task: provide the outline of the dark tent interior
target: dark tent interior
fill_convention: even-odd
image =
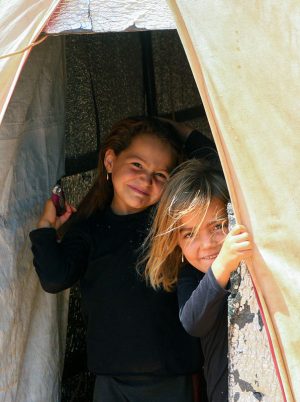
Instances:
[[[187,122],[211,138],[209,126],[193,76],[176,30],[166,30],[164,31],[149,31],[65,36],[66,66],[66,128],[65,175],[62,179],[62,184],[69,202],[76,206],[91,185],[94,177],[102,137],[109,132],[111,125],[120,119],[130,116],[158,116],[170,118],[180,122]],[[80,308],[80,299],[79,290],[76,285],[71,291],[67,337],[67,344],[63,377],[62,402],[86,402],[92,399],[93,377],[86,371],[85,360],[85,327]]]

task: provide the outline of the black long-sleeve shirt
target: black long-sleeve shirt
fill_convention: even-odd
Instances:
[[[138,256],[137,250],[148,233],[152,208],[135,214],[125,215],[115,215],[109,207],[104,211],[95,213],[89,218],[71,226],[61,243],[56,242],[56,231],[51,228],[36,229],[30,233],[35,267],[43,288],[48,292],[55,293],[71,287],[79,280],[81,289],[83,306],[87,321],[87,344],[88,366],[91,371],[97,374],[118,375],[139,375],[143,374],[158,375],[188,374],[199,370],[199,342],[194,338],[190,337],[182,327],[178,317],[178,307],[176,292],[155,291],[146,285],[142,278],[138,276],[135,268]],[[186,149],[206,148],[205,154],[211,153],[212,142],[198,132],[193,132],[187,140]],[[191,140],[194,145],[190,145]]]
[[[210,402],[227,402],[228,398],[228,362],[227,358],[228,350],[227,323],[227,298],[229,294],[228,290],[222,288],[217,282],[211,269],[205,274],[190,265],[185,265],[182,270],[179,277],[177,289],[180,313],[180,320],[188,333],[196,337],[200,338],[204,359],[204,373],[206,378],[208,398]]]
[[[150,209],[131,215],[115,215],[109,208],[103,212],[94,215],[87,220],[77,224],[67,233],[61,243],[57,243],[55,230],[50,228],[38,229],[30,233],[34,257],[34,263],[42,285],[46,291],[55,293],[70,287],[79,279],[81,288],[84,311],[87,319],[87,349],[89,369],[96,374],[119,375],[136,375],[140,374],[161,375],[184,374],[195,372],[199,367],[199,344],[184,331],[178,318],[178,309],[176,293],[158,292],[146,286],[142,278],[138,276],[135,266],[138,248],[144,239],[149,223]]]

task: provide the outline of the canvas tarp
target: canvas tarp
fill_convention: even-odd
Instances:
[[[120,32],[125,31],[153,30],[162,29],[175,29],[175,24],[170,10],[167,4],[166,0],[122,0],[95,0],[91,1],[83,0],[62,0],[57,11],[51,17],[44,29],[44,31],[51,34],[68,33]]]
[[[20,77],[0,129],[0,257],[1,261],[0,284],[0,402],[52,402],[59,401],[60,389],[60,378],[63,361],[67,315],[67,293],[52,295],[43,292],[33,268],[28,232],[35,227],[37,218],[46,199],[49,195],[49,189],[64,172],[64,49],[62,38],[50,38],[44,43],[33,49]]]
[[[34,42],[40,33],[43,27],[61,0],[28,0],[24,1],[16,0],[0,0],[0,57],[9,54],[22,50]],[[11,57],[0,59],[0,125],[4,115],[8,104],[23,66],[29,54],[30,48],[26,51],[15,55]]]
[[[300,19],[300,5],[298,1],[275,2],[271,0],[259,2],[216,0],[168,0],[176,18],[177,26],[202,98],[223,165],[237,219],[249,227],[256,245],[253,260],[248,264],[263,307],[283,385],[286,399],[290,401],[300,400],[300,333],[299,329],[300,315],[300,259],[299,254],[300,234],[298,227],[300,216],[300,192],[298,187],[300,151],[300,114],[300,57],[299,53],[300,37],[299,23]]]
[[[41,45],[32,52],[20,77],[23,66],[31,50],[0,60],[0,144],[0,258],[1,262],[0,279],[0,402],[51,402],[59,400],[60,390],[60,370],[62,363],[67,312],[67,293],[57,296],[49,295],[42,291],[32,266],[32,258],[28,236],[28,231],[32,229],[50,188],[63,173],[64,163],[63,146],[64,138],[64,49],[62,40],[55,39]],[[37,38],[45,23],[59,2],[46,0],[32,1],[0,0],[0,56],[10,54],[26,48]]]

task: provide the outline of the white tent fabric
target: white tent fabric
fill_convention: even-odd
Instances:
[[[54,12],[44,29],[44,31],[50,34],[76,32],[80,33],[101,32],[115,32],[158,29],[176,29],[175,24],[170,10],[165,0],[112,0],[108,1],[90,0],[62,0],[57,12]]]
[[[1,260],[0,281],[0,402],[52,402],[59,401],[60,389],[60,371],[63,361],[68,294],[54,295],[47,294],[42,290],[32,264],[32,257],[28,235],[29,231],[34,228],[44,202],[49,195],[49,190],[63,173],[64,165],[64,48],[62,38],[50,38],[32,51],[20,77],[0,129],[0,256]]]
[[[248,264],[262,305],[272,342],[284,390],[284,399],[289,401],[300,400],[300,333],[299,329],[300,315],[300,259],[299,255],[300,233],[297,226],[300,216],[300,192],[297,185],[299,176],[300,138],[299,134],[300,124],[300,58],[299,54],[300,34],[299,26],[300,16],[300,3],[296,1],[275,2],[271,0],[259,2],[216,0],[168,0],[176,18],[177,26],[188,57],[204,104],[225,172],[237,220],[247,225],[252,233],[256,246],[252,263]]]
[[[9,54],[16,52],[25,48],[33,42],[37,38],[46,22],[61,0],[28,0],[24,1],[20,0],[0,0],[0,57]],[[11,57],[0,59],[0,125],[22,68],[29,54],[30,50]]]

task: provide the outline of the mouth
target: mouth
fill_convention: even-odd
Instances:
[[[149,193],[134,186],[130,185],[127,186],[136,193],[140,195],[147,196],[149,196]]]
[[[217,259],[215,258],[219,255],[217,254],[211,254],[213,255],[209,255],[201,257],[199,258],[202,260],[212,260]]]

